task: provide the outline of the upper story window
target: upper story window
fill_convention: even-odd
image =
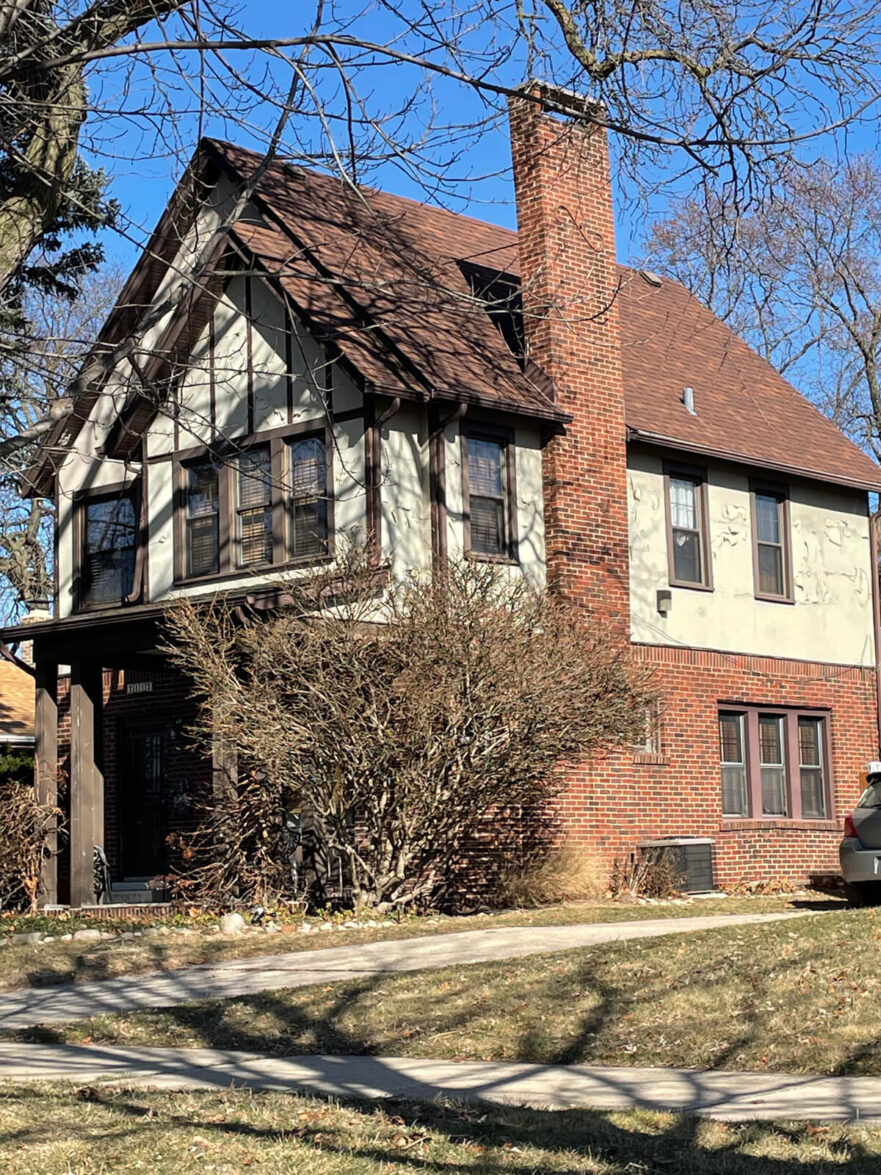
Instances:
[[[515,503],[513,453],[509,437],[463,432],[463,489],[466,502],[466,552],[479,557],[511,559],[515,557],[514,516]]]
[[[828,716],[794,710],[782,711],[750,706],[718,712],[722,787],[722,811],[724,817],[826,819],[831,809],[830,777],[827,764]]]
[[[666,470],[668,534],[669,577],[671,585],[709,589],[712,585],[711,575],[705,474],[701,471],[671,467]]]
[[[82,507],[82,553],[80,573],[79,607],[96,607],[119,604],[133,591],[136,552],[138,543],[138,524],[134,498],[130,493],[122,496],[104,496],[86,500]]]
[[[273,554],[271,471],[270,449],[268,445],[260,445],[247,450],[236,459],[236,512],[237,566],[244,568],[271,562]]]
[[[185,533],[186,563],[185,576],[189,578],[215,574],[220,570],[220,468],[212,462],[204,461],[187,467],[186,474]]]
[[[754,486],[752,492],[752,506],[755,594],[760,598],[788,602],[792,601],[792,581],[789,539],[789,522],[788,497],[785,490],[769,487]]]
[[[323,438],[314,437],[296,438],[288,442],[290,493],[290,549],[292,557],[297,559],[324,554],[327,550],[328,534],[328,502],[326,446]]]
[[[330,456],[326,431],[289,436],[274,434],[266,443],[243,443],[239,451],[224,459],[197,458],[179,466],[178,484],[176,579],[180,582],[324,557],[331,548],[333,508],[330,477]]]

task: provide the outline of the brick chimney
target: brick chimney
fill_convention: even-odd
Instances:
[[[536,84],[527,96],[511,99],[510,117],[527,356],[554,382],[557,404],[574,417],[563,435],[552,438],[544,450],[545,520],[549,580],[563,593],[624,630],[629,624],[629,557],[624,406],[615,243],[608,147],[604,128],[566,117],[566,110],[585,111],[586,100]]]

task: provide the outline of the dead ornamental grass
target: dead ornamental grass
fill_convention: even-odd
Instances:
[[[81,982],[246,957],[440,933],[451,933],[497,926],[557,925],[692,916],[699,914],[775,911],[791,907],[789,898],[776,896],[764,898],[736,898],[646,906],[607,902],[569,902],[539,909],[522,909],[469,917],[410,917],[395,925],[376,928],[350,928],[301,934],[288,927],[281,933],[230,938],[206,934],[103,941],[95,945],[74,941],[31,945],[19,944],[0,947],[0,991],[25,987]],[[58,934],[63,933],[65,924],[59,921]]]
[[[465,1171],[480,1175],[555,1173],[562,1175],[632,1175],[667,1172],[677,1175],[833,1175],[846,1169],[849,1175],[875,1175],[881,1156],[881,1132],[877,1128],[764,1123],[733,1125],[643,1111],[608,1113],[577,1111],[546,1112],[482,1106],[393,1102],[377,1107],[356,1103],[340,1104],[283,1093],[133,1091],[44,1085],[0,1088],[0,1169],[6,1175],[92,1175],[99,1172],[147,1172],[151,1175],[182,1175],[193,1172],[234,1175],[253,1170],[268,1175],[435,1175]]]
[[[387,975],[353,982],[188,1005],[124,1017],[106,1017],[23,1036],[100,1043],[208,1045],[283,1054],[320,1052],[511,1060],[559,1064],[582,1062],[826,1073],[881,1074],[881,913],[871,910],[844,912],[793,922],[716,930],[430,972]]]

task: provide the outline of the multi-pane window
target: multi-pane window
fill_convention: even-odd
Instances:
[[[505,556],[509,554],[507,509],[506,446],[499,441],[469,435],[467,443],[468,509],[470,524],[470,549],[475,554],[493,556]]]
[[[790,594],[788,580],[786,496],[783,492],[756,490],[753,495],[754,549],[756,595],[781,599],[788,599]]]
[[[719,710],[719,733],[723,816],[733,817],[826,819],[829,811],[829,783],[826,756],[827,720],[826,716],[796,711],[772,712],[759,707],[747,707],[737,710]]]
[[[187,578],[215,574],[219,571],[220,548],[219,537],[220,508],[219,487],[219,468],[209,461],[187,466],[186,475],[185,529],[186,565]]]
[[[709,586],[709,570],[707,563],[706,522],[704,516],[703,492],[704,482],[700,476],[671,471],[668,477],[669,541],[671,563],[670,572],[671,582],[682,585],[704,587]]]
[[[777,715],[761,714],[758,719],[759,731],[759,757],[761,776],[762,815],[787,815],[786,790],[786,768],[783,729],[783,718]]]
[[[719,714],[720,750],[722,781],[722,810],[724,816],[744,816],[748,814],[747,772],[744,737],[744,715],[740,713],[723,713]]]
[[[803,716],[798,718],[799,767],[802,813],[807,818],[817,818],[821,819],[826,817],[826,790],[824,776],[822,719]]]
[[[129,496],[107,499],[87,500],[83,509],[83,560],[79,603],[84,607],[119,604],[132,592],[137,544],[137,521],[134,500]]]
[[[296,559],[322,555],[327,551],[328,524],[328,510],[326,446],[323,439],[315,437],[292,440],[288,445],[290,469],[290,554]]]
[[[239,567],[249,567],[271,562],[273,553],[271,465],[269,446],[258,446],[241,453],[237,460],[237,562]]]

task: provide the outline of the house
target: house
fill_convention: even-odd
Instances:
[[[34,745],[34,680],[26,670],[7,659],[0,659],[0,755],[11,753],[32,753]]]
[[[569,836],[611,863],[648,837],[688,834],[713,840],[717,883],[796,877],[835,867],[841,817],[858,795],[860,768],[879,745],[877,559],[868,495],[881,489],[881,470],[746,345],[676,282],[616,265],[608,152],[604,132],[567,119],[568,96],[542,89],[511,103],[518,232],[277,163],[261,170],[258,157],[227,143],[203,142],[106,324],[70,415],[46,437],[30,479],[34,493],[55,497],[57,513],[55,616],[27,628],[37,666],[37,772],[44,796],[54,796],[59,773],[69,781],[70,853],[47,877],[48,897],[92,902],[92,844],[104,845],[121,892],[162,871],[166,835],[191,819],[193,795],[224,776],[224,750],[198,760],[181,735],[193,706],[161,652],[161,616],[170,599],[222,592],[249,608],[273,607],[276,576],[332,561],[341,535],[366,537],[391,576],[447,558],[493,559],[590,607],[597,623],[625,635],[656,672],[664,702],[648,719],[644,746],[573,768],[561,809]],[[25,639],[19,628],[0,633],[6,643]],[[58,664],[71,666],[59,688]]]

